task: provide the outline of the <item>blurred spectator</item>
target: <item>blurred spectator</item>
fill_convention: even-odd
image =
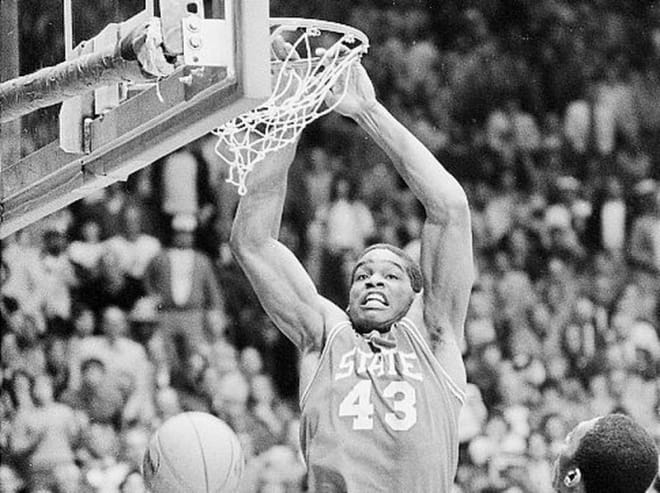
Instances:
[[[242,371],[250,381],[255,377],[261,374],[263,369],[263,361],[260,353],[256,348],[247,346],[240,353],[240,367]]]
[[[37,324],[32,316],[24,313],[18,309],[11,312],[5,321],[8,331],[3,331],[0,350],[2,357],[2,362],[13,371],[22,370],[34,376],[44,373],[46,369],[46,360],[44,348],[40,340]]]
[[[278,442],[278,438],[248,407],[250,390],[248,382],[243,375],[238,372],[226,374],[220,378],[216,394],[213,399],[213,410],[219,417],[223,419],[236,431],[243,446],[246,457],[257,456],[267,450]]]
[[[575,301],[572,319],[564,329],[561,340],[563,351],[569,362],[569,375],[579,377],[586,387],[590,378],[602,368],[606,344],[607,335],[599,331],[597,326],[594,322],[594,315],[593,304],[588,298],[581,296]]]
[[[45,232],[43,238],[43,249],[41,259],[41,283],[45,304],[44,310],[48,321],[55,318],[68,319],[71,314],[71,291],[77,284],[77,279],[73,266],[66,253],[68,243],[65,234],[59,231],[52,229]]]
[[[67,252],[69,259],[77,270],[77,275],[81,276],[85,279],[96,275],[100,260],[104,250],[104,245],[101,239],[101,227],[97,220],[90,218],[80,225],[80,238],[73,241],[68,245]]]
[[[551,464],[554,459],[548,452],[548,447],[546,438],[540,432],[533,432],[527,439],[527,453],[528,461],[526,467],[526,475],[535,493],[553,493],[552,482],[552,468]]]
[[[592,252],[597,252],[603,250],[613,257],[618,258],[622,255],[626,240],[626,225],[628,209],[624,194],[624,190],[620,180],[615,176],[608,176],[604,181],[603,185],[596,190],[593,202],[593,210],[587,222],[585,232],[585,246]]]
[[[82,370],[83,362],[96,359],[103,363],[107,373],[104,379],[114,381],[108,384],[112,392],[103,397],[117,403],[128,387],[130,392],[122,409],[121,419],[124,424],[136,421],[148,422],[153,416],[153,403],[150,389],[153,381],[152,365],[148,360],[144,348],[138,343],[126,337],[127,327],[126,315],[119,307],[108,307],[103,311],[101,323],[102,335],[85,337],[78,345],[76,353],[72,355],[70,387],[73,393],[82,389]],[[98,364],[93,363],[91,368],[87,368],[92,387],[102,378],[98,373],[103,371]],[[89,387],[85,392],[96,392]],[[92,399],[92,395],[84,399]],[[98,409],[100,413],[107,411]]]
[[[123,412],[131,393],[130,382],[125,380],[118,379],[108,374],[105,363],[101,360],[96,358],[90,358],[83,361],[81,365],[81,383],[80,388],[74,391],[70,391],[62,397],[62,401],[67,403],[73,408],[83,411],[91,423],[107,425],[119,428],[123,421]]]
[[[136,205],[129,205],[122,212],[123,224],[121,232],[107,239],[105,243],[107,249],[115,254],[119,266],[123,273],[131,278],[142,281],[148,265],[161,249],[160,241],[154,237],[143,232],[142,217],[142,212]]]
[[[196,221],[193,216],[180,216],[175,217],[172,223],[173,231],[172,242],[152,260],[147,269],[146,278],[147,293],[157,301],[159,309],[159,318],[160,328],[171,367],[175,369],[180,365],[180,360],[184,355],[199,352],[205,353],[209,338],[207,334],[209,312],[219,318],[213,322],[221,324],[225,322],[224,302],[216,272],[208,256],[194,248],[194,233],[196,226]]]
[[[0,464],[0,491],[3,493],[20,493],[23,489],[23,482],[14,469],[14,468],[7,464]]]
[[[648,180],[637,185],[637,192],[640,198],[640,212],[633,222],[629,245],[630,259],[634,266],[639,270],[647,272],[657,280],[660,272],[660,190],[655,182]]]
[[[275,411],[275,403],[276,397],[274,388],[270,377],[263,374],[253,376],[249,383],[250,387],[251,409],[257,419],[263,423],[274,436],[279,436],[283,434],[284,428],[284,424],[279,419]]]
[[[154,336],[158,337],[162,336],[159,324],[159,320],[157,308],[157,301],[149,297],[143,297],[138,299],[129,313],[127,318],[129,323],[130,333],[131,338],[142,344],[148,349]]]
[[[192,152],[190,148],[183,147],[167,156],[154,166],[154,185],[161,208],[161,212],[165,217],[165,221],[169,222],[178,215],[191,215],[199,220],[211,216],[214,212],[214,195],[210,185],[208,163]]]
[[[144,454],[150,439],[150,429],[142,425],[136,425],[123,430],[120,435],[120,458],[122,463],[126,465],[129,471],[127,474],[131,474],[131,471],[141,469]]]
[[[84,465],[85,481],[95,493],[116,493],[119,487],[127,473],[128,465],[119,462],[119,438],[113,427],[94,423],[87,428],[85,442],[88,457]]]
[[[164,387],[157,390],[155,395],[156,417],[157,421],[154,423],[155,425],[164,423],[168,419],[184,411],[181,405],[178,392],[174,389],[170,387]]]
[[[29,491],[34,491],[54,489],[62,491],[67,491],[60,488],[62,480],[67,475],[61,474],[68,468],[76,468],[74,450],[81,436],[80,424],[71,408],[53,400],[53,390],[50,378],[44,375],[38,375],[32,383],[35,407],[19,409],[11,425],[10,450],[25,477],[29,479]]]
[[[522,110],[519,100],[512,98],[505,101],[503,107],[495,109],[488,117],[487,126],[488,143],[491,149],[498,155],[505,167],[512,167],[515,163],[516,158],[527,158],[540,147],[540,133],[537,123],[532,115]]]
[[[3,242],[2,255],[2,261],[5,268],[6,277],[3,277],[1,291],[3,295],[13,298],[17,302],[24,313],[31,315],[41,333],[45,327],[45,318],[43,309],[45,304],[42,266],[40,260],[40,243],[31,238],[31,228],[28,227],[15,233]]]
[[[75,205],[74,208],[77,220],[74,225],[74,232],[76,228],[80,231],[82,226],[89,221],[97,223],[100,227],[100,237],[102,241],[107,239],[120,233],[122,229],[122,219],[123,211],[129,201],[124,183],[116,182],[105,188],[99,190],[89,195]]]
[[[484,217],[486,224],[486,234],[489,242],[492,244],[499,242],[510,230],[512,226],[516,208],[518,205],[518,195],[516,187],[516,178],[513,170],[508,168],[503,170],[501,174],[498,178],[498,183],[487,203],[484,212]]]
[[[98,317],[108,306],[116,306],[124,310],[129,311],[138,299],[146,293],[141,281],[127,275],[121,267],[120,259],[116,253],[105,246],[99,261],[98,268],[91,277],[83,278],[75,294],[76,301],[83,303],[90,307]]]

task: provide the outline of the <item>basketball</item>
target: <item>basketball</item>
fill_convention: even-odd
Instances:
[[[143,457],[143,474],[147,487],[154,493],[228,493],[236,491],[240,483],[245,461],[240,443],[237,436],[227,424],[213,415],[201,412],[185,412],[171,418],[161,425],[153,435]]]

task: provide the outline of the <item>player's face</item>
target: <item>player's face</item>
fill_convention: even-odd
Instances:
[[[575,466],[573,458],[583,437],[592,429],[600,418],[600,416],[591,420],[580,422],[566,437],[564,447],[557,458],[554,465],[553,472],[553,486],[556,492],[564,493],[566,492],[577,493],[583,491],[581,483],[570,488],[564,481],[567,475],[573,471]]]
[[[405,269],[405,262],[395,253],[385,249],[376,249],[368,252],[360,258],[354,271],[349,297],[349,313],[352,321],[358,330],[368,330],[385,328],[405,315],[415,295],[411,285],[411,281]]]

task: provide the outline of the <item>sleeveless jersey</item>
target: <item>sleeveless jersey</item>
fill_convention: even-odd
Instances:
[[[458,462],[458,415],[464,400],[464,389],[453,381],[439,363],[426,341],[410,319],[405,318],[380,337],[388,340],[389,344],[376,344],[353,330],[351,322],[342,322],[331,330],[314,374],[301,396],[301,442],[307,466],[311,492],[338,493],[402,492],[409,493],[450,492]]]

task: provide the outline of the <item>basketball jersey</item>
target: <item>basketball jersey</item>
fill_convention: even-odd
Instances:
[[[389,344],[378,343],[354,331],[350,321],[343,322],[331,329],[314,374],[301,396],[301,442],[308,469],[310,490],[319,493],[339,493],[402,492],[409,493],[450,492],[458,462],[458,437],[457,428],[459,412],[464,400],[464,389],[452,380],[436,359],[425,339],[411,320],[405,318],[392,326],[388,333],[378,335]]]

